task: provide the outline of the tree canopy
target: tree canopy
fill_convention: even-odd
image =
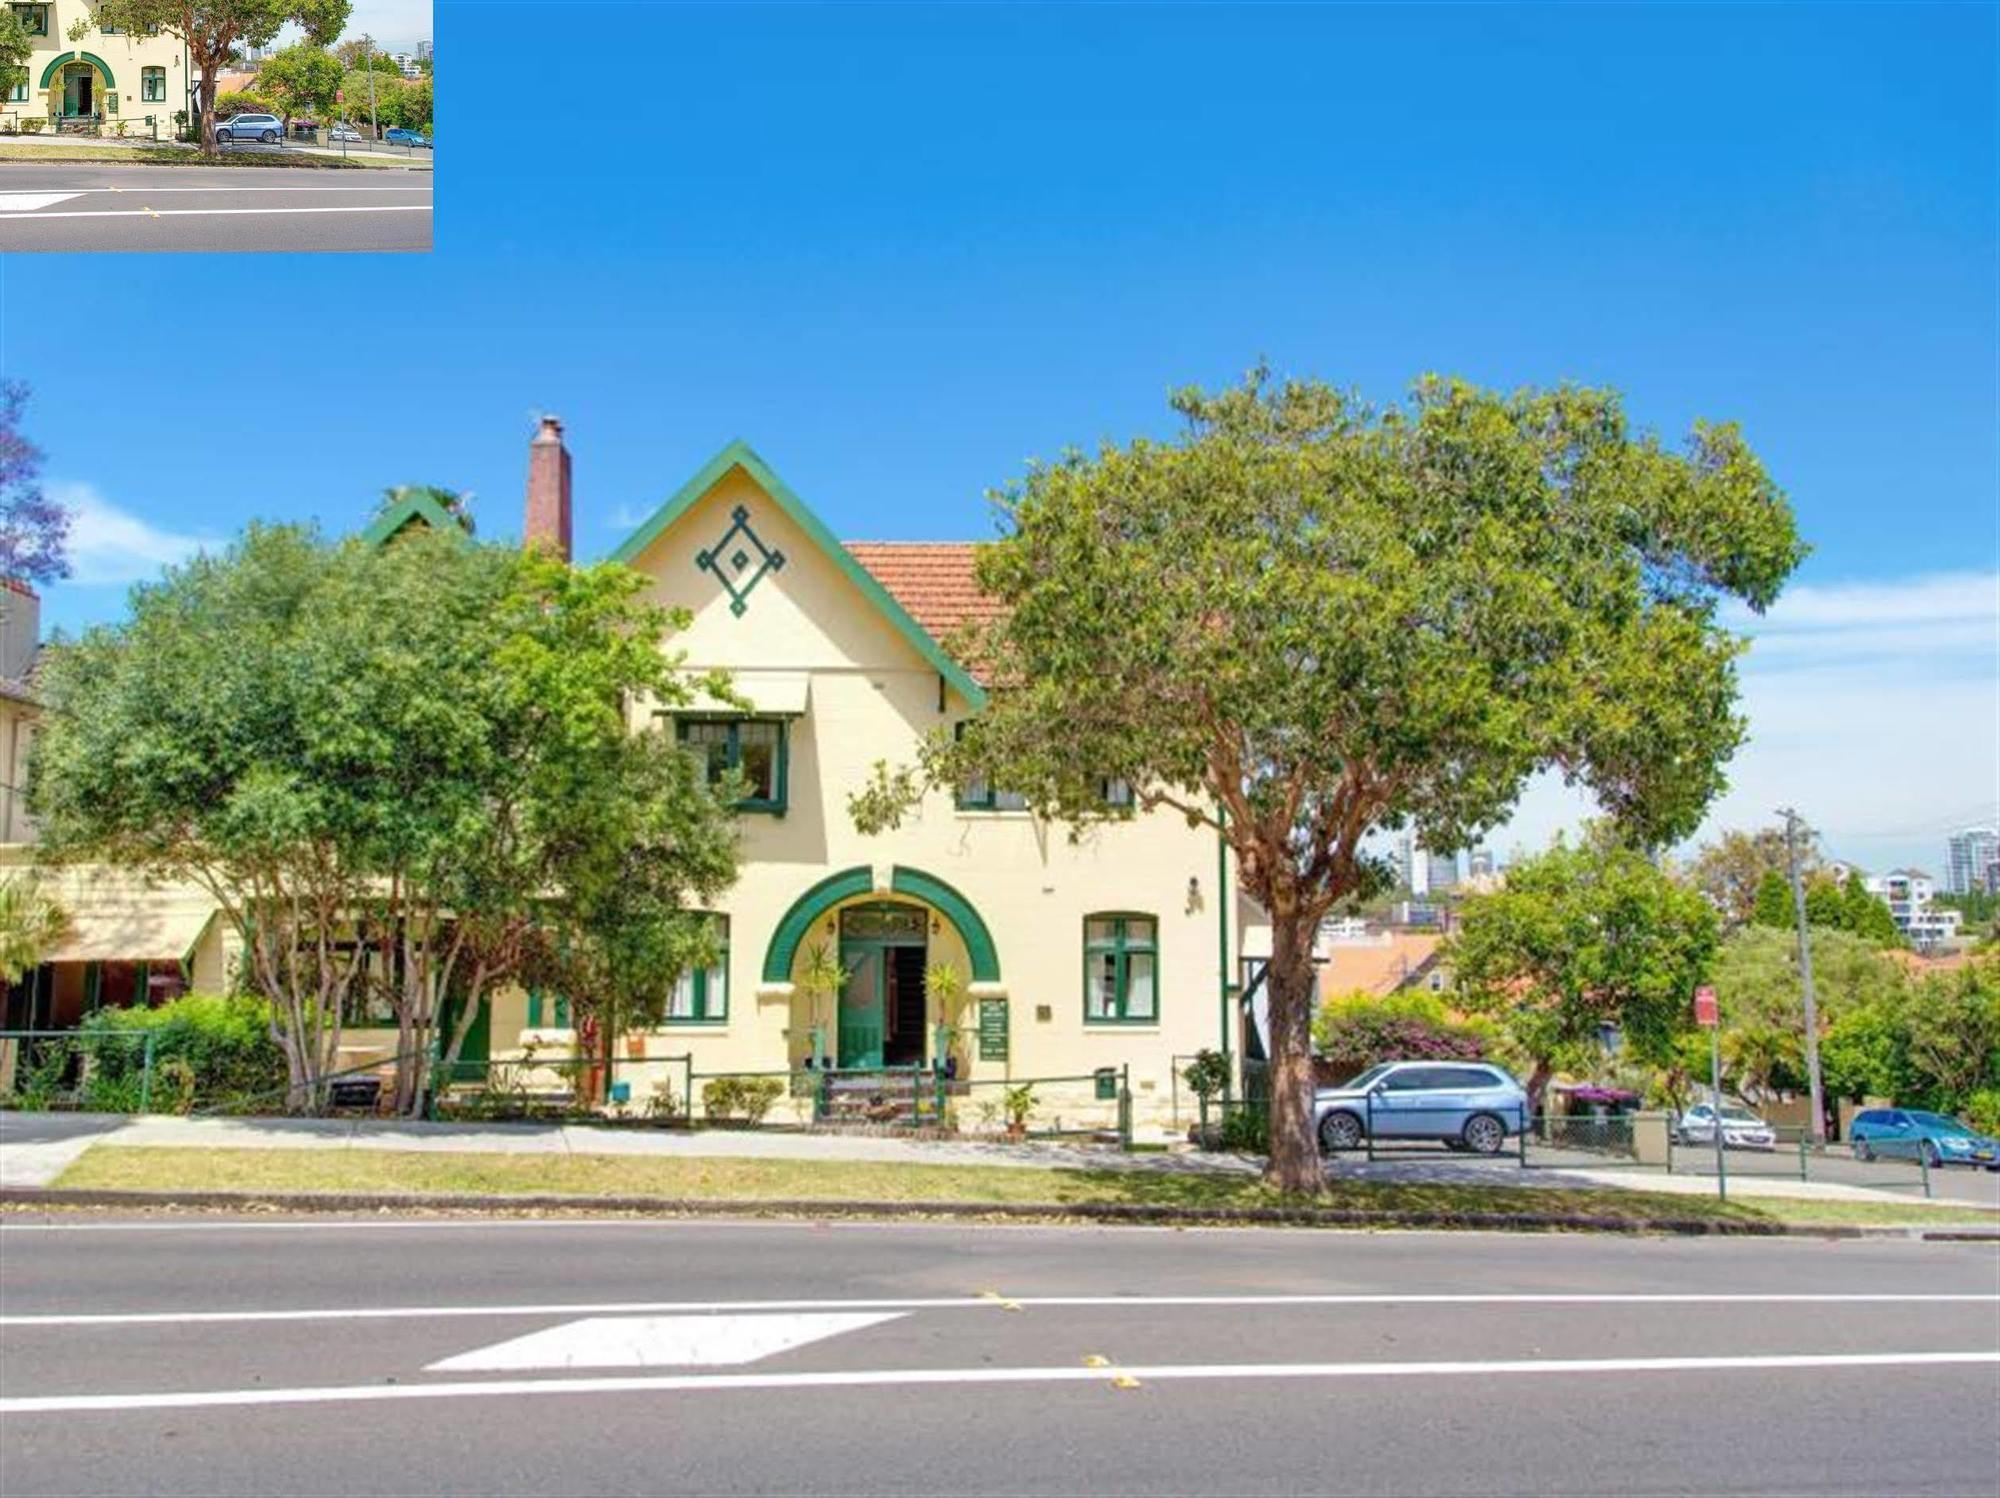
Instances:
[[[437,1048],[450,1063],[487,995],[510,979],[577,982],[585,956],[609,947],[649,959],[614,995],[626,1005],[663,1004],[681,967],[706,950],[707,922],[697,915],[735,876],[733,816],[662,732],[629,732],[624,704],[642,692],[670,705],[686,696],[662,639],[678,621],[643,601],[643,579],[619,565],[575,569],[542,553],[473,544],[462,532],[408,531],[389,545],[329,544],[299,527],[253,527],[223,555],[201,557],[134,591],[130,619],[93,630],[52,657],[44,681],[49,709],[31,761],[31,798],[50,856],[102,859],[202,885],[241,937],[249,983],[270,999],[298,1107],[314,1107],[354,996],[372,986],[386,998],[399,1030],[399,1104],[419,1106],[438,1027],[458,1017]],[[605,996],[577,986],[571,1002],[586,1009]]]
[[[0,8],[0,99],[9,98],[17,86],[24,86],[30,81],[28,63],[34,44],[23,23],[20,14],[9,8]]]
[[[27,386],[17,381],[0,379],[0,576],[28,582],[50,582],[70,575],[67,544],[71,518],[68,511],[47,497],[41,486],[42,453],[22,432],[21,418],[28,396]]]
[[[1748,831],[1731,828],[1697,850],[1688,873],[1693,882],[1714,901],[1729,926],[1739,926],[1752,920],[1761,891],[1772,873],[1784,879],[1790,864],[1784,829],[1767,827]],[[1802,871],[1809,876],[1818,869],[1820,861],[1815,843],[1809,836],[1801,852]]]
[[[1408,827],[1437,852],[1468,846],[1504,820],[1531,774],[1550,768],[1589,790],[1635,842],[1658,845],[1693,832],[1746,728],[1735,703],[1738,641],[1716,619],[1723,598],[1766,608],[1804,553],[1784,498],[1734,425],[1698,423],[1680,450],[1632,429],[1614,392],[1570,387],[1502,394],[1443,377],[1421,379],[1405,402],[1380,408],[1317,381],[1277,381],[1262,370],[1220,394],[1184,389],[1171,402],[1187,425],[1178,441],[1139,440],[1038,465],[997,496],[1004,534],[979,555],[979,583],[1002,607],[990,628],[957,642],[994,682],[987,709],[959,736],[933,734],[921,755],[928,783],[945,787],[978,772],[1025,795],[1033,811],[1080,827],[1122,813],[1101,795],[1107,776],[1131,784],[1141,809],[1167,808],[1219,831],[1234,854],[1241,887],[1271,915],[1272,1180],[1289,1190],[1322,1189],[1309,1118],[1313,933],[1331,907],[1380,886],[1386,870],[1368,851],[1371,834]],[[900,812],[887,794],[859,800],[857,824],[887,826]]]
[[[321,116],[332,109],[343,77],[341,66],[326,50],[303,42],[283,49],[264,61],[257,74],[257,91],[273,102],[275,109],[288,123],[294,116]]]

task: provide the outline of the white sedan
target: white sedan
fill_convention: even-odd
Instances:
[[[1741,1107],[1725,1104],[1720,1111],[1724,1147],[1759,1150],[1774,1150],[1777,1142],[1775,1130],[1763,1119]],[[1675,1120],[1674,1131],[1675,1142],[1682,1145],[1713,1145],[1715,1141],[1716,1109],[1705,1103],[1688,1108]]]
[[[329,134],[329,140],[336,143],[341,142],[361,143],[365,138],[360,132],[350,125],[342,123],[332,127]]]

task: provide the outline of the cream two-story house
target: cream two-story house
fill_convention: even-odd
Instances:
[[[158,29],[136,34],[102,22],[96,0],[6,0],[33,44],[25,76],[0,95],[0,128],[16,132],[31,128],[54,131],[68,124],[88,123],[117,132],[121,124],[128,133],[151,133],[150,116],[162,139],[171,135],[173,113],[189,108],[189,90],[198,78],[191,70],[182,40]]]

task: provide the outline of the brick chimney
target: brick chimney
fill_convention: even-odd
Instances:
[[[565,561],[571,558],[572,541],[571,472],[570,454],[562,442],[562,424],[555,416],[544,416],[530,445],[526,498],[525,545],[549,547]]]

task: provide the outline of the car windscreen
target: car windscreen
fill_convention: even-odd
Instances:
[[[1972,1130],[1957,1120],[1933,1113],[1923,1112],[1913,1112],[1909,1115],[1912,1121],[1937,1133],[1956,1135],[1970,1135]]]
[[[1733,1107],[1726,1107],[1723,1111],[1723,1117],[1726,1122],[1761,1124],[1763,1120],[1754,1114],[1744,1109]]]
[[[1378,1064],[1361,1073],[1343,1085],[1348,1088],[1358,1089],[1367,1087],[1390,1069],[1388,1064]]]

